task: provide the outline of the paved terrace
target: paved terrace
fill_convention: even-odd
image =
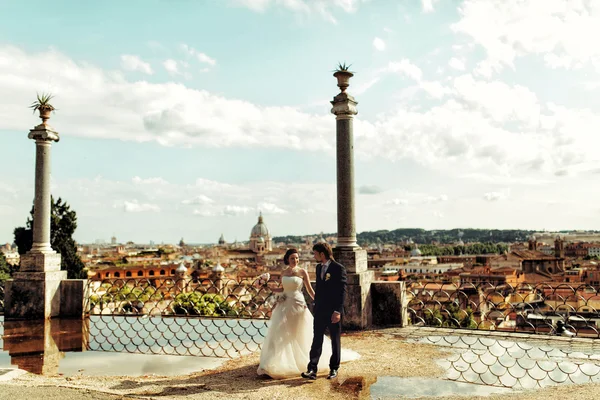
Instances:
[[[328,381],[323,377],[313,382],[300,379],[274,380],[256,376],[259,354],[255,353],[228,361],[216,370],[202,370],[185,376],[132,376],[100,377],[86,376],[84,370],[73,376],[41,376],[27,373],[14,377],[0,375],[0,399],[32,399],[44,397],[50,399],[263,399],[432,398],[415,396],[431,391],[442,395],[433,398],[464,399],[590,399],[600,391],[600,384],[593,381],[600,380],[600,340],[493,332],[410,327],[406,328],[390,328],[345,334],[342,345],[356,350],[363,356],[360,360],[343,365],[338,380]],[[462,384],[468,394],[461,396],[445,396],[454,381],[482,379],[488,384]],[[533,389],[517,388],[534,384]],[[503,383],[516,388],[502,388]]]

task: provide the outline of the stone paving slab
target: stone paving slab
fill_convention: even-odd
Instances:
[[[35,399],[54,400],[118,400],[131,399],[131,396],[112,395],[100,392],[83,389],[64,388],[48,386],[30,387],[25,387],[14,385],[2,385],[0,388],[0,400],[15,400],[24,399],[31,400]]]
[[[10,368],[0,368],[0,381],[8,381],[18,377],[24,374],[26,374],[26,371],[18,369]]]

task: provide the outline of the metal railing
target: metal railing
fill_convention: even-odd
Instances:
[[[575,286],[562,283],[546,283],[532,284],[524,283],[514,286],[508,284],[494,285],[488,283],[476,284],[461,284],[437,282],[420,284],[415,283],[407,287],[408,317],[411,325],[527,333],[595,338],[600,338],[600,291],[592,286],[583,284]]]
[[[459,332],[449,330],[442,335],[430,332],[428,336],[411,338],[410,341],[440,346],[451,349],[451,353],[438,364],[446,370],[446,379],[458,382],[518,389],[531,389],[563,384],[580,384],[600,382],[600,349],[598,345],[593,345],[589,339],[576,339],[568,341],[550,338],[545,339],[529,335],[517,337],[513,334],[503,337],[477,336],[464,331]],[[425,333],[422,329],[419,336]]]
[[[0,315],[2,315],[4,314],[5,302],[4,304],[5,294],[5,283],[2,281],[0,281]]]
[[[215,357],[233,357],[260,349],[267,331],[272,306],[276,294],[280,289],[280,282],[273,280],[267,281],[256,277],[245,279],[202,279],[198,280],[159,278],[151,279],[119,278],[88,282],[87,313],[90,319],[89,330],[89,350],[152,354],[193,355]]]

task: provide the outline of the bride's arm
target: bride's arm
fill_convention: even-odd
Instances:
[[[302,270],[302,276],[304,284],[304,286],[306,289],[309,296],[314,300],[315,294],[315,293],[312,287],[307,270],[303,269]]]

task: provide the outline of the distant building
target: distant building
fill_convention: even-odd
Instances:
[[[249,244],[249,248],[255,253],[261,253],[268,252],[272,251],[272,240],[268,229],[263,219],[262,212],[258,218],[257,224],[252,228],[250,238]]]
[[[564,253],[568,257],[579,258],[584,257],[588,255],[588,249],[594,245],[590,244],[591,243],[577,242],[574,243],[568,243],[565,247]]]
[[[595,256],[600,256],[600,245],[598,244],[594,244],[589,247],[588,248],[588,256],[594,257]]]
[[[20,260],[20,256],[18,252],[19,251],[10,250],[8,251],[3,251],[7,263],[14,266],[19,264]]]

